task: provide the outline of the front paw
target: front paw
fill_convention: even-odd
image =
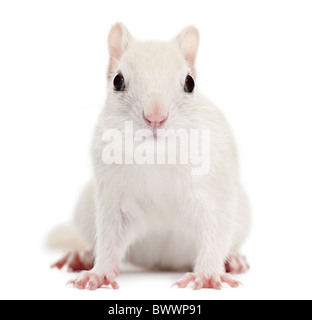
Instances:
[[[97,289],[102,287],[103,286],[107,286],[111,285],[113,289],[119,289],[119,286],[115,279],[119,276],[119,270],[117,270],[113,272],[106,275],[100,275],[97,273],[91,271],[89,272],[83,272],[77,279],[69,281],[68,284],[72,284],[75,288],[82,289],[96,290]]]
[[[193,282],[194,284],[194,288],[195,290],[199,290],[205,288],[209,288],[219,290],[222,288],[222,283],[227,283],[230,287],[235,288],[239,286],[241,284],[237,281],[232,279],[229,275],[223,274],[220,275],[216,274],[211,274],[210,276],[206,276],[203,274],[199,273],[197,274],[193,273],[189,273],[185,275],[185,277],[173,284],[181,288],[186,288],[189,284]]]

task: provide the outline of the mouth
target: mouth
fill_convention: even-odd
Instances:
[[[152,129],[154,140],[156,141],[158,138],[158,129],[154,129],[153,131]]]
[[[156,128],[149,128],[151,127],[144,129],[145,131],[145,138],[149,140],[157,140],[159,136],[158,129]]]

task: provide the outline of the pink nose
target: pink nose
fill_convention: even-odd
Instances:
[[[153,115],[146,116],[144,112],[143,113],[143,117],[146,123],[150,126],[154,128],[158,128],[162,126],[167,120],[169,115],[169,113],[165,116],[157,113],[151,114]]]

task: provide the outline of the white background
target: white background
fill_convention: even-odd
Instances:
[[[312,2],[303,0],[289,1],[266,0],[164,1],[66,1],[22,1],[0,1],[0,247],[0,299],[235,299],[288,299],[311,298],[312,188],[312,127]],[[244,285],[237,289],[225,287],[222,291],[182,289],[169,287],[182,273],[124,272],[119,280],[121,290],[102,289],[95,292],[81,291],[64,286],[74,276],[48,268],[59,255],[47,252],[44,247],[45,236],[55,225],[70,219],[79,192],[90,176],[89,146],[96,118],[105,101],[106,71],[108,58],[106,40],[109,29],[117,21],[123,21],[138,39],[170,39],[188,24],[195,24],[201,31],[201,45],[198,58],[199,87],[224,111],[234,130],[240,152],[243,181],[250,195],[253,207],[253,231],[243,251],[249,259],[251,270],[248,274],[237,277]]]

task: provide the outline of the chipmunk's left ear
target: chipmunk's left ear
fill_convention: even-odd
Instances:
[[[200,39],[199,32],[197,28],[195,26],[191,25],[182,30],[175,39],[188,65],[191,69],[195,69],[195,62],[199,45]]]

